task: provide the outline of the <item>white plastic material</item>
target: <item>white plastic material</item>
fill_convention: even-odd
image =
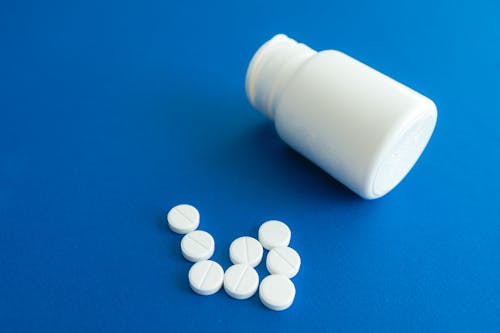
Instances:
[[[301,259],[298,253],[293,249],[289,247],[275,247],[268,253],[266,261],[266,266],[270,274],[279,274],[287,276],[289,278],[293,278],[298,272],[300,268],[301,263]]]
[[[215,248],[215,243],[213,237],[209,233],[200,230],[196,230],[189,233],[184,236],[181,241],[181,250],[183,255],[188,261],[195,262],[208,259],[213,255]]]
[[[294,300],[296,292],[295,287],[292,281],[283,275],[270,275],[265,278],[262,281],[259,288],[259,296],[262,303],[267,307],[272,310],[279,311],[284,310],[291,306]]]
[[[280,221],[275,220],[271,220],[266,222],[261,225],[258,231],[258,237],[259,241],[265,249],[270,250],[275,247],[282,246],[287,246],[290,242],[291,236],[291,232],[287,225]]]
[[[224,288],[227,294],[232,297],[241,300],[246,299],[254,295],[258,288],[259,284],[259,278],[258,274],[254,268],[249,265],[245,264],[239,264],[231,266],[227,269],[224,275]]]
[[[176,233],[181,234],[185,234],[194,230],[198,228],[199,225],[200,215],[197,209],[193,206],[186,204],[182,204],[174,207],[168,212],[167,217],[168,223],[171,230]]]
[[[215,293],[221,289],[223,282],[224,272],[221,266],[217,263],[213,261],[209,260],[204,260],[196,263],[190,268],[188,275],[189,283],[193,291],[201,295],[210,295]]]
[[[263,256],[263,249],[261,243],[254,238],[246,236],[244,236],[236,239],[231,243],[229,251],[230,259],[233,264],[247,264],[255,268],[261,261]]]
[[[437,112],[435,104],[428,98],[341,52],[332,50],[317,52],[306,46],[280,34],[263,45],[252,58],[246,76],[246,93],[252,105],[275,122],[276,131],[284,141],[362,197],[372,199],[385,195],[403,179],[416,162],[426,145],[435,127]]]

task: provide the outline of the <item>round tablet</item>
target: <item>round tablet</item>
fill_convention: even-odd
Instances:
[[[199,226],[199,222],[200,216],[198,210],[193,206],[185,204],[181,204],[174,207],[169,211],[167,215],[167,219],[170,229],[174,232],[180,234],[185,234],[194,230]]]
[[[260,242],[265,249],[270,250],[275,247],[282,246],[288,246],[291,236],[291,232],[287,225],[282,222],[273,220],[263,223],[260,227],[258,233],[258,238]]]
[[[186,259],[190,261],[195,262],[208,259],[213,255],[215,249],[215,245],[213,237],[209,233],[200,230],[196,230],[189,233],[184,236],[181,241],[181,250],[183,255]]]
[[[201,295],[210,295],[215,293],[221,289],[223,283],[224,273],[222,267],[217,263],[213,261],[209,260],[204,260],[196,263],[190,268],[188,276],[190,285],[193,291]]]
[[[284,310],[291,306],[294,300],[295,295],[296,291],[294,285],[290,279],[283,275],[270,275],[265,278],[262,281],[259,288],[259,296],[262,303],[267,307],[272,310],[279,311]]]
[[[266,266],[268,270],[271,274],[279,274],[284,275],[290,278],[294,277],[298,273],[301,264],[301,260],[299,254],[293,249],[289,247],[275,247],[268,253],[266,261]]]
[[[259,284],[259,279],[258,274],[254,268],[249,265],[245,264],[238,264],[232,266],[227,269],[224,275],[224,288],[228,295],[236,299],[240,299],[241,300],[246,299],[254,295],[258,288]]]
[[[263,250],[262,245],[255,238],[244,236],[236,239],[231,243],[229,251],[230,259],[233,264],[247,264],[253,267],[255,267],[261,262],[263,254]]]

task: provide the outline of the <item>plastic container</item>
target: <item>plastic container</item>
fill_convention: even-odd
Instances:
[[[372,199],[381,197],[394,188],[406,175],[418,159],[429,140],[436,124],[437,114],[436,106],[430,99],[339,51],[330,50],[318,52],[279,33],[261,47],[251,59],[246,76],[246,93],[253,106],[274,121],[279,136],[292,147],[363,198]]]

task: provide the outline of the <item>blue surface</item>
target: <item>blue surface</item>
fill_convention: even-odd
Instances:
[[[500,182],[498,174],[500,166],[500,5],[495,1],[424,1],[403,3],[399,1],[243,2],[87,1],[25,1],[3,0],[0,4],[0,326],[1,332],[133,332],[214,330],[372,332],[500,332]],[[257,46],[280,31],[317,49],[338,48],[434,99],[439,109],[438,125],[431,142],[414,169],[395,191],[377,201],[363,201],[290,149],[275,134],[271,124],[249,106],[243,90],[246,66]],[[169,232],[164,219],[170,206],[184,202],[195,204],[202,214],[201,227],[214,235],[217,246],[215,259],[227,268],[229,243],[243,234],[255,236],[260,222],[272,218],[285,220],[293,232],[291,245],[300,252],[304,264],[296,279],[297,296],[293,307],[281,314],[264,309],[256,296],[248,301],[235,301],[222,292],[208,298],[191,293],[187,281],[188,263],[181,258],[178,235]]]

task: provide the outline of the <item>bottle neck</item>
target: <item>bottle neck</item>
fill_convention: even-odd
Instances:
[[[274,119],[274,114],[279,100],[286,86],[296,71],[303,63],[317,52],[306,45],[298,42],[282,34],[278,34],[261,46],[252,59],[248,68],[246,76],[246,92],[251,104],[262,113],[272,119]]]

